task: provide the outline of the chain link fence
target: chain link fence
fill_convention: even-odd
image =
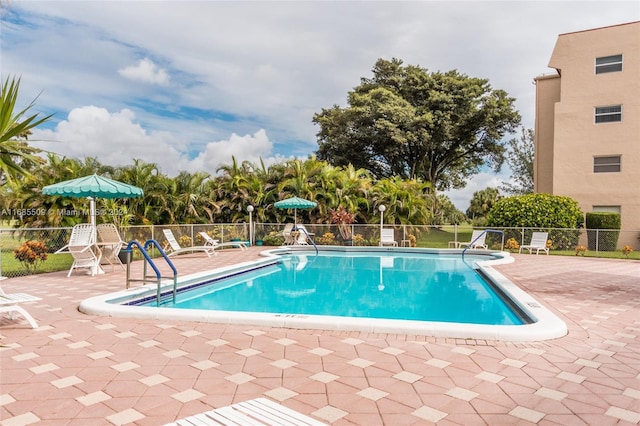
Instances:
[[[529,244],[533,232],[539,231],[548,232],[548,246],[552,254],[640,259],[640,231],[610,230],[517,228],[493,228],[487,233],[486,242],[490,249],[517,252],[520,246]],[[38,273],[68,270],[74,260],[69,254],[53,254],[68,243],[72,228],[0,228],[0,277],[8,278]],[[135,240],[142,244],[149,239],[155,239],[162,248],[167,246],[163,233],[163,229],[170,229],[182,247],[201,245],[205,242],[199,233],[204,232],[221,242],[238,241],[249,241],[253,236],[253,244],[263,246],[281,246],[284,242],[283,231],[285,224],[275,223],[253,223],[252,233],[248,223],[233,224],[133,226],[120,229],[121,238],[127,242]],[[473,229],[469,226],[437,226],[385,225],[385,228],[394,228],[394,237],[400,247],[415,247],[446,248],[455,247],[457,242],[469,242]],[[316,245],[378,246],[381,229],[380,225],[353,224],[340,226],[332,224],[304,224]]]

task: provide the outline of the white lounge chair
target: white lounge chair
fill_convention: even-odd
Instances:
[[[34,318],[23,308],[18,304],[42,300],[41,298],[24,293],[16,293],[6,294],[0,287],[0,313],[5,313],[9,314],[10,318],[14,319],[16,313],[23,316],[31,326],[33,328],[37,328],[38,326]]]
[[[78,224],[73,227],[70,238],[69,243],[53,254],[70,253],[73,257],[73,263],[67,276],[70,276],[74,269],[88,269],[92,276],[102,272],[100,267],[100,263],[102,252],[96,244],[95,237],[95,227],[91,224]]]
[[[181,247],[171,230],[167,229],[164,229],[163,232],[168,243],[169,247],[167,250],[168,257],[184,253],[191,253],[199,251],[205,252],[209,258],[212,254],[217,255],[213,247],[204,245],[200,246]]]
[[[381,231],[380,246],[393,246],[397,247],[398,245],[397,241],[395,239],[394,233],[394,229],[392,228],[383,228]]]
[[[472,233],[471,240],[467,242],[457,242],[459,248],[467,247],[471,249],[481,249],[479,248],[487,249],[488,245],[485,242],[487,233],[482,230],[474,230]]]
[[[545,252],[549,256],[549,249],[547,246],[548,232],[533,232],[530,244],[521,246],[518,253],[522,253],[523,248],[524,249],[529,251],[529,254],[532,254],[535,249],[537,256],[541,250]]]
[[[114,265],[118,265],[124,270],[124,266],[118,256],[122,247],[125,243],[121,238],[117,228],[114,224],[101,224],[97,225],[98,240],[97,245],[102,249],[102,259],[111,265],[113,270]]]
[[[320,422],[310,417],[279,404],[265,398],[258,398],[219,408],[182,419],[166,425],[167,426],[188,426],[199,425],[203,426],[212,425],[285,425],[308,426],[326,426],[325,423]]]
[[[208,247],[212,247],[214,249],[225,247],[233,247],[238,248],[244,251],[247,249],[245,242],[239,241],[233,241],[221,243],[217,239],[213,239],[210,235],[205,232],[198,232],[205,242],[204,246]]]

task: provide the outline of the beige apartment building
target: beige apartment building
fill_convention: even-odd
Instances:
[[[559,35],[549,63],[557,72],[539,76],[534,79],[536,87],[535,153],[534,172],[535,192],[568,196],[578,201],[583,211],[615,211],[621,214],[623,231],[640,231],[640,21],[634,22]],[[639,251],[638,232],[621,232],[619,246],[629,244]]]

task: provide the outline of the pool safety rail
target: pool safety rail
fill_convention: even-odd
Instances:
[[[297,228],[297,231],[301,232],[300,231],[305,233],[307,237],[307,239],[311,242],[315,249],[316,255],[318,254],[318,248],[314,241],[306,229],[307,228],[302,227],[301,228]]]
[[[489,233],[496,233],[501,234],[501,252],[504,248],[504,232],[500,230],[486,229],[480,233],[475,239],[468,244],[462,252],[461,256],[464,259],[465,252],[471,248],[474,247],[474,243],[484,236]]]
[[[150,239],[145,242],[144,246],[137,241],[130,241],[124,251],[126,255],[126,288],[129,288],[131,282],[157,282],[157,289],[156,304],[161,305],[161,296],[162,276],[160,271],[157,266],[149,255],[148,250],[152,246],[156,248],[167,263],[173,272],[173,286],[172,293],[173,301],[175,304],[177,289],[177,283],[178,273],[176,268],[156,240]],[[143,279],[132,279],[130,276],[130,264],[132,256],[132,247],[136,247],[140,251],[144,258],[143,275]],[[156,275],[147,275],[147,265],[150,265]]]

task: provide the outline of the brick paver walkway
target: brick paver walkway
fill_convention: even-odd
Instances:
[[[0,420],[1,425],[159,425],[226,405],[260,397],[264,397],[326,423],[337,425],[516,425],[536,424],[559,425],[615,425],[640,423],[640,262],[551,256],[515,255],[516,263],[496,267],[566,321],[570,332],[565,338],[536,343],[474,341],[401,335],[372,335],[367,333],[285,329],[250,326],[143,320],[88,316],[76,310],[80,301],[91,296],[124,289],[124,272],[118,270],[95,277],[76,275],[66,279],[66,272],[4,280],[0,283],[6,292],[28,292],[43,299],[25,306],[41,327],[32,330],[25,321],[0,318]],[[200,254],[177,258],[179,271],[196,271],[258,257],[258,247],[245,252],[225,250],[211,260]]]

